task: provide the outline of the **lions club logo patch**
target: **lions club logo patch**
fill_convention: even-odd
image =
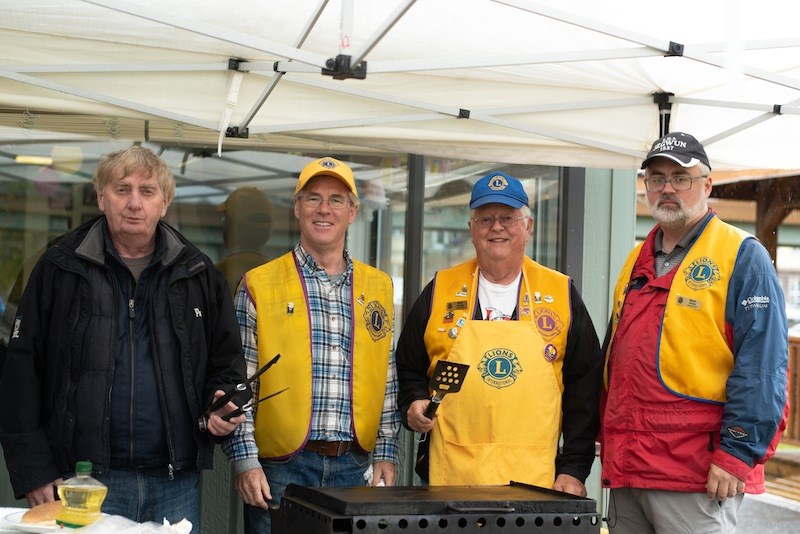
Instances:
[[[695,260],[683,270],[685,281],[688,287],[695,290],[704,289],[710,287],[721,279],[719,268],[711,258],[703,257]]]
[[[533,313],[536,326],[539,333],[546,341],[549,341],[560,334],[564,327],[564,325],[557,314],[551,310],[546,308],[536,308]]]
[[[391,327],[388,314],[383,306],[377,301],[371,301],[365,306],[365,310],[363,316],[368,330],[373,340],[376,341],[386,336]]]
[[[501,348],[496,348],[488,351],[483,355],[479,364],[478,369],[481,374],[482,379],[489,385],[499,389],[512,385],[516,380],[517,375],[523,371],[517,355],[509,349]]]
[[[488,187],[494,191],[500,191],[505,190],[508,186],[508,182],[504,176],[500,175],[496,175],[490,179],[489,184],[488,182]]]

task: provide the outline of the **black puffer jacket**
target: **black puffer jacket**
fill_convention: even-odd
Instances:
[[[102,217],[71,231],[49,248],[35,266],[21,301],[11,337],[0,389],[0,436],[14,492],[19,497],[73,470],[76,460],[91,460],[97,473],[107,471],[110,457],[110,401],[114,370],[114,352],[118,309],[112,273],[106,264],[103,227],[106,221]],[[213,437],[199,431],[197,421],[217,390],[243,380],[245,372],[237,323],[226,281],[210,259],[164,222],[158,226],[159,238],[167,247],[150,287],[156,296],[150,300],[150,310],[152,348],[169,451],[169,468],[176,470],[212,467]]]

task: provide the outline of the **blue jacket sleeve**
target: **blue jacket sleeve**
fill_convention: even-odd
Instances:
[[[727,383],[727,398],[724,410],[721,432],[721,449],[751,467],[764,462],[772,455],[785,425],[785,411],[787,399],[788,337],[784,297],[775,269],[765,248],[756,240],[751,238],[744,241],[740,248],[730,283],[726,307],[726,325],[733,342],[734,366]]]

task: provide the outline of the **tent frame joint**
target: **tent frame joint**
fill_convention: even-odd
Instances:
[[[684,45],[676,42],[670,41],[665,56],[668,57],[678,56],[679,57],[684,55]]]
[[[229,138],[233,138],[248,139],[249,137],[249,128],[240,128],[236,126],[226,128],[225,137]]]
[[[671,109],[672,105],[669,98],[674,96],[674,93],[668,92],[658,92],[653,94],[653,102],[659,106],[659,110]]]
[[[240,68],[242,64],[247,62],[247,60],[242,58],[229,58],[228,63],[228,70],[246,72],[241,69]]]
[[[349,55],[340,54],[333,58],[329,58],[326,62],[325,67],[321,69],[321,74],[331,76],[335,79],[340,80],[352,78],[359,79],[365,79],[367,72],[367,61],[362,61],[351,67],[351,61],[352,57]]]

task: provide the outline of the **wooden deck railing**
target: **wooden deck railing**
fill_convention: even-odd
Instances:
[[[789,337],[789,401],[790,405],[787,428],[783,435],[782,442],[800,445],[800,338],[796,337]]]

